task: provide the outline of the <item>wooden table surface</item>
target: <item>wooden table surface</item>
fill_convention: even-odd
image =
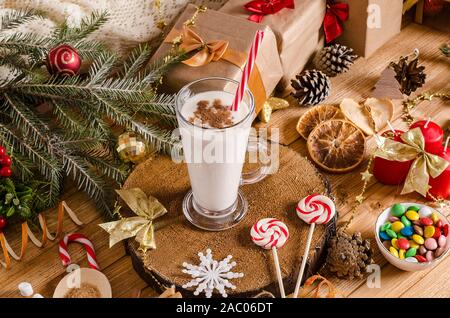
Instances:
[[[368,59],[359,58],[349,72],[332,79],[332,95],[326,102],[337,103],[345,97],[350,97],[359,101],[369,96],[371,90],[382,71],[391,60],[397,60],[399,56],[409,54],[416,47],[420,49],[420,60],[426,67],[426,85],[417,92],[432,91],[449,91],[450,60],[442,55],[438,48],[443,43],[450,42],[449,33],[445,33],[420,25],[410,24],[398,35]],[[97,226],[103,220],[91,201],[69,183],[62,198],[75,210],[85,225],[77,228],[67,217],[64,221],[64,232],[76,231],[87,235],[93,242],[97,251],[98,262],[111,283],[114,297],[135,297],[140,290],[142,297],[153,297],[159,294],[138,277],[132,268],[130,259],[120,243],[109,250],[108,243],[108,235]],[[375,253],[375,263],[381,265],[381,288],[369,288],[364,279],[346,280],[331,278],[332,282],[336,284],[340,297],[450,297],[450,256],[432,269],[419,272],[404,272],[387,263],[378,250],[375,241],[372,241]],[[36,291],[47,297],[51,297],[58,282],[65,274],[65,269],[59,260],[57,242],[50,242],[45,248],[38,248],[30,243],[25,259],[19,262],[13,261],[11,270],[0,269],[0,297],[20,297],[17,286],[21,282],[30,282]],[[384,186],[372,180],[365,196],[367,198],[359,208],[349,231],[361,231],[364,237],[373,238],[373,225],[379,212],[384,208],[396,202],[418,201],[423,202],[422,198],[415,194],[400,196],[401,187]],[[331,180],[336,198],[341,220],[347,218],[355,196],[359,193],[362,185],[360,173],[365,167],[365,164],[359,169],[345,175],[327,175]],[[288,145],[303,155],[307,154],[305,143],[295,131],[296,122],[304,109],[298,107],[276,112],[270,126],[281,128],[281,143]],[[433,100],[419,105],[412,113],[418,118],[426,118],[430,117],[444,127],[450,127],[450,103],[439,100]],[[74,262],[82,266],[87,266],[85,253],[81,246],[70,245],[70,253]],[[15,250],[19,249],[19,225],[16,229],[10,229],[6,236]],[[397,102],[393,125],[397,128],[405,130],[406,126],[400,118],[402,102]],[[56,210],[46,211],[51,230],[55,228]],[[368,141],[369,148],[374,149],[373,140]],[[442,211],[448,216],[450,209],[446,208]]]

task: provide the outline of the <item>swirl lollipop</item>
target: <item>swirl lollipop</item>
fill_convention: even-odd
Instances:
[[[333,201],[326,196],[315,194],[313,194],[306,197],[299,202],[296,208],[297,216],[310,225],[310,228],[302,261],[293,297],[297,298],[303,275],[309,251],[313,233],[315,228],[315,224],[325,224],[333,218],[335,214],[335,205]]]
[[[281,272],[277,253],[277,249],[282,247],[286,242],[289,236],[289,232],[287,227],[284,223],[277,219],[273,218],[264,218],[255,223],[251,229],[250,234],[253,242],[257,245],[267,250],[271,249],[273,254],[277,277],[282,298],[285,298],[285,293],[281,275]]]

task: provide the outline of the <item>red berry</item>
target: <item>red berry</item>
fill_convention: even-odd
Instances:
[[[12,174],[12,170],[8,167],[5,166],[0,169],[0,177],[4,177],[6,178],[11,176]]]
[[[5,148],[1,146],[0,147],[0,156],[6,155],[7,153]]]
[[[427,262],[427,260],[424,256],[420,255],[415,255],[415,257],[420,263]]]
[[[7,223],[7,221],[5,217],[1,216],[0,217],[0,231],[1,231],[6,227]]]
[[[12,163],[12,160],[10,156],[6,155],[5,155],[1,157],[0,158],[0,164],[1,166],[5,166],[10,167]]]

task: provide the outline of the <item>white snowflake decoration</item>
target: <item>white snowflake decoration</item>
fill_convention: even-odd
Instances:
[[[226,288],[236,289],[236,286],[231,283],[228,279],[240,278],[245,275],[242,273],[235,273],[230,270],[237,264],[234,261],[229,263],[233,256],[229,255],[220,262],[213,260],[211,250],[207,248],[206,252],[206,256],[201,252],[198,253],[200,264],[199,266],[190,264],[185,262],[182,264],[184,268],[181,272],[191,275],[192,280],[182,286],[185,289],[197,286],[196,290],[194,291],[194,295],[198,295],[202,292],[204,292],[207,298],[211,298],[212,294],[215,288],[223,297],[227,297]]]

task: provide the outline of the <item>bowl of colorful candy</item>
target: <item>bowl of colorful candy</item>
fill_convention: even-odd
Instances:
[[[384,257],[393,265],[405,271],[418,271],[430,268],[446,257],[449,252],[450,241],[449,236],[449,222],[445,216],[435,209],[422,204],[414,203],[396,203],[382,212],[378,218],[375,227],[375,236],[377,244]]]

